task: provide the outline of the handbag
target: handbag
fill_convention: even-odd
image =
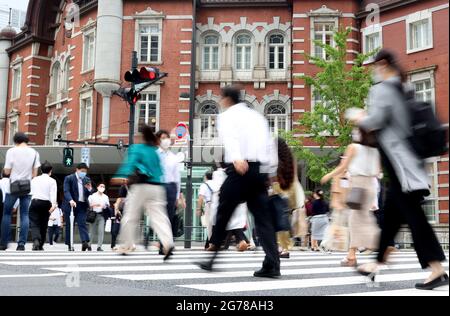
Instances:
[[[13,182],[10,182],[10,193],[11,195],[15,195],[20,197],[25,196],[30,194],[31,190],[31,181],[29,180],[17,180]],[[32,168],[32,170],[34,166],[36,161],[37,156],[37,152],[33,161]]]
[[[367,194],[367,189],[359,187],[353,187],[347,196],[346,201],[347,206],[351,209],[356,210],[362,210]]]
[[[105,223],[105,227],[104,231],[107,232],[111,232],[112,224],[112,223],[111,219],[108,219]]]
[[[276,194],[269,197],[269,205],[270,213],[272,214],[276,233],[277,232],[282,231],[290,231],[289,212],[288,199],[284,198],[277,194]]]
[[[97,216],[97,213],[96,212],[92,210],[88,210],[86,220],[87,223],[94,223]]]

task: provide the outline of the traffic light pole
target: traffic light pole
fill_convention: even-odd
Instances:
[[[184,248],[191,248],[192,231],[193,223],[193,183],[192,179],[193,159],[193,144],[194,140],[193,136],[194,132],[193,124],[195,107],[195,80],[196,58],[196,36],[197,4],[197,0],[193,0],[193,15],[192,24],[191,57],[190,80],[190,88],[189,95],[190,93],[189,114],[189,151],[188,149],[189,158],[187,162],[186,204],[185,219],[185,237]]]
[[[132,102],[129,103],[130,107],[129,128],[129,145],[132,145],[134,142],[135,119],[135,112],[136,104]],[[132,66],[132,70],[138,69],[137,68],[138,61],[137,57],[137,53],[136,51],[132,51],[132,60],[131,64]],[[131,85],[131,89],[135,89],[135,85],[132,81]]]

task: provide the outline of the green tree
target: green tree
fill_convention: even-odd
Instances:
[[[326,59],[305,54],[306,58],[311,61],[319,68],[319,72],[313,77],[304,75],[297,78],[303,79],[308,87],[313,91],[312,96],[316,101],[313,110],[304,114],[299,121],[299,129],[284,133],[284,137],[293,148],[297,158],[305,161],[307,165],[307,176],[313,181],[318,182],[332,167],[332,162],[337,160],[351,141],[351,132],[352,126],[344,118],[345,111],[351,107],[363,108],[370,87],[372,83],[369,69],[363,65],[363,62],[373,55],[376,51],[365,54],[356,54],[353,65],[347,64],[347,39],[352,29],[340,27],[333,35],[334,46],[325,44],[320,41],[314,41],[315,45],[320,46],[325,52]],[[304,147],[306,136],[320,147],[319,154],[313,152],[308,148]],[[333,150],[325,150],[324,145],[332,145],[337,147]],[[294,138],[293,134],[306,135]]]

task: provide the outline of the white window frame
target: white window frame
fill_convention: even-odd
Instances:
[[[220,107],[218,103],[213,100],[210,100],[203,102],[199,105],[198,110],[199,130],[200,128],[199,134],[200,132],[200,140],[203,141],[211,141],[217,139],[218,139],[217,120],[220,113]],[[202,107],[208,104],[214,104],[219,112],[216,114],[203,114],[201,111]],[[202,119],[207,117],[208,119],[208,133],[207,137],[204,137],[202,129],[201,130],[202,124]],[[212,120],[214,120],[214,124],[212,124]],[[213,137],[210,136],[212,135]]]
[[[54,119],[48,126],[46,132],[46,137],[45,141],[46,145],[53,146],[55,146],[56,145],[54,141],[58,133],[58,125],[56,121]],[[50,129],[52,125],[54,126],[53,133],[52,132],[50,136]],[[65,137],[62,138],[65,139]]]
[[[14,145],[14,141],[13,140],[15,133],[16,133],[20,130],[19,129],[18,127],[19,123],[17,115],[15,118],[10,120],[9,127],[9,135],[8,144],[10,145]]]
[[[160,127],[160,86],[158,85],[152,85],[141,92],[142,96],[146,94],[154,94],[156,95],[156,99],[155,101],[151,101],[152,103],[156,103],[156,118],[155,131],[158,131]],[[139,128],[140,106],[146,101],[142,101],[142,97],[137,103],[136,106],[135,123],[136,121],[135,128],[135,132],[138,132]],[[146,119],[148,119],[148,109],[149,107],[147,105],[146,110]]]
[[[269,34],[267,37],[267,56],[266,54],[267,62],[267,68],[269,72],[284,72],[286,71],[287,61],[287,44],[286,46],[287,40],[286,35],[280,32],[276,32]],[[274,63],[276,67],[274,68],[270,68],[270,49],[271,47],[275,47],[275,56]],[[274,44],[270,43],[270,38],[273,36],[282,36],[283,38],[283,43],[281,44]],[[279,60],[278,61],[279,53],[279,48],[282,47],[283,49],[283,68],[278,68]]]
[[[162,17],[148,18],[136,18],[135,25],[135,49],[138,53],[138,63],[148,65],[162,65],[162,48],[163,26],[163,17]],[[149,61],[151,60],[145,61],[141,60],[141,40],[140,31],[141,27],[146,25],[157,25],[159,30],[158,34],[158,56],[157,61]],[[148,50],[150,51],[150,40]],[[150,53],[148,56],[150,60]]]
[[[254,60],[255,60],[254,56],[256,49],[254,35],[248,32],[238,32],[233,39],[233,65],[237,79],[251,79],[252,77],[253,70],[254,66]],[[237,66],[237,50],[238,46],[240,47],[249,46],[250,48],[250,67],[247,69],[238,69]],[[244,35],[245,35],[250,37],[250,44],[237,44],[237,40],[239,36]],[[244,55],[244,59],[245,57],[245,53],[240,53]]]
[[[93,126],[93,91],[91,90],[80,94],[80,106],[79,127],[78,140],[85,140],[90,139],[92,138],[93,130],[92,132]],[[91,103],[90,107],[91,111],[90,116],[88,120],[88,123],[86,123],[86,109],[84,106],[83,101],[87,100],[90,99]],[[90,127],[90,128],[86,134],[84,127],[88,126]],[[82,121],[82,115],[84,115],[84,119]],[[82,125],[83,121],[84,122],[84,126],[83,128]]]
[[[438,185],[438,175],[437,158],[430,158],[425,160],[425,165],[431,165],[431,172],[428,172],[428,168],[426,168],[428,177],[432,183],[430,190],[430,196],[425,197],[425,201],[434,201],[434,208],[431,221],[429,216],[426,212],[425,214],[430,224],[434,224],[439,223],[439,214]]]
[[[11,96],[10,101],[13,101],[21,98],[21,92],[22,74],[23,76],[22,67],[22,63],[18,63],[12,66],[12,74],[11,79],[12,77],[11,86]]]
[[[433,107],[434,112],[436,108],[435,101],[435,86],[434,73],[434,69],[429,69],[431,70],[425,70],[421,72],[419,72],[413,73],[408,75],[408,80],[414,87],[414,91],[415,89],[415,83],[423,81],[430,80],[431,86],[431,103]]]
[[[220,56],[221,50],[221,44],[220,35],[215,33],[208,33],[201,37],[201,68],[203,72],[217,72],[220,70],[221,64],[221,60]],[[210,48],[209,54],[210,60],[210,66],[213,64],[212,59],[213,54],[211,48],[217,47],[218,51],[217,58],[217,69],[211,69],[211,67],[208,69],[205,68],[205,54],[206,56],[205,50],[206,46]],[[210,36],[213,36],[217,38],[218,41],[217,44],[206,44],[205,39]]]
[[[362,50],[364,54],[370,53],[367,49],[367,38],[375,34],[378,34],[379,38],[379,44],[380,44],[378,48],[382,48],[383,46],[383,35],[382,28],[381,24],[376,24],[369,26],[361,30],[362,34]],[[370,56],[364,63],[365,64],[372,63],[374,60],[374,56]]]
[[[54,101],[56,101],[56,97],[60,89],[61,69],[61,64],[58,60],[52,65],[51,70],[51,76],[49,93],[54,96]],[[55,70],[56,66],[59,69]]]
[[[314,90],[311,86],[311,112],[313,112],[316,104],[316,101],[314,95]],[[323,131],[319,134],[322,136],[330,137],[331,136],[339,136],[339,134],[337,132],[333,135],[328,131]],[[326,122],[328,118],[325,116],[324,118],[323,116],[323,121]]]
[[[316,56],[314,40],[315,40],[315,33],[316,35],[315,28],[315,23],[326,23],[333,24],[334,22],[334,26],[333,35],[334,33],[334,29],[335,31],[338,27],[338,21],[339,21],[338,17],[314,17],[310,18],[310,34],[311,42],[310,51],[310,55],[316,57],[322,57],[324,60],[323,56]],[[334,34],[331,39],[331,43],[334,48],[335,45],[334,36]]]
[[[279,130],[282,130],[289,131],[290,127],[289,116],[289,111],[287,105],[282,103],[283,102],[274,102],[272,101],[267,104],[264,110],[264,116],[265,116],[267,120],[269,125],[269,130],[270,128],[270,122],[273,117],[275,121],[275,126],[274,131],[270,131],[272,135],[274,137],[278,136]],[[286,113],[282,114],[269,114],[267,113],[268,109],[271,105],[279,105],[283,107]],[[283,117],[285,121],[285,128],[279,128],[279,119],[277,119],[281,117]]]
[[[429,49],[433,48],[433,29],[432,16],[432,12],[426,10],[422,10],[424,11],[419,11],[409,15],[406,18],[406,39],[407,43],[406,48],[406,53],[409,54]],[[410,33],[412,29],[411,26],[412,24],[420,22],[426,20],[427,20],[429,25],[428,30],[429,44],[423,47],[411,48],[412,43],[411,42],[411,35]]]
[[[96,53],[95,55],[96,47],[96,28],[92,27],[87,30],[83,32],[83,45],[82,66],[82,74],[91,71],[95,69],[95,59]],[[88,36],[93,38],[92,51],[92,64],[90,68],[86,59],[87,59],[87,54],[86,50],[88,49],[87,40]]]

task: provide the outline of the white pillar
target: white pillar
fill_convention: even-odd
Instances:
[[[109,135],[110,115],[110,102],[111,98],[112,97],[104,95],[106,96],[103,96],[103,102],[102,107],[103,105],[102,112],[102,127],[101,136],[102,140],[107,140]]]
[[[107,140],[109,136],[110,114],[110,99],[112,92],[120,87],[121,60],[122,46],[123,7],[123,0],[99,0],[98,5],[96,39],[95,73],[94,88],[103,96],[102,127],[102,139]]]
[[[3,140],[5,133],[6,128],[5,123],[6,125],[7,106],[8,78],[10,69],[9,68],[10,60],[6,49],[11,46],[11,40],[7,39],[0,39],[0,145],[3,145]]]

